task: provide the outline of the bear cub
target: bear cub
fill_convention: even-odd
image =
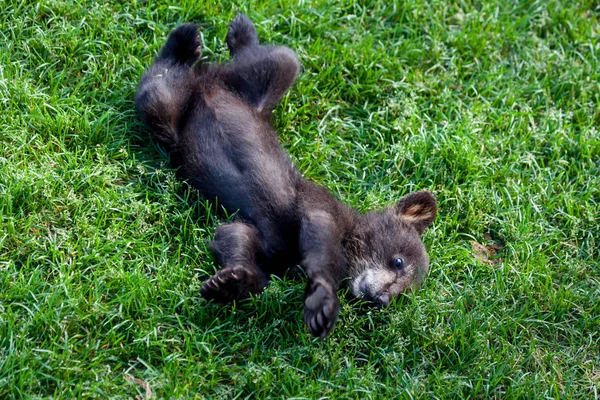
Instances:
[[[322,338],[330,333],[339,313],[338,286],[347,285],[352,296],[383,306],[405,291],[421,284],[429,268],[429,261],[420,237],[436,216],[436,200],[430,192],[420,191],[407,195],[396,204],[383,210],[360,214],[339,201],[326,189],[303,178],[281,146],[271,123],[272,110],[297,79],[300,67],[294,52],[286,47],[261,45],[254,24],[241,13],[230,24],[226,40],[232,59],[223,65],[201,62],[201,44],[196,25],[185,23],[172,31],[150,68],[143,74],[135,98],[137,113],[156,139],[169,153],[178,177],[187,181],[207,199],[216,200],[230,213],[237,212],[236,221],[218,227],[209,248],[222,268],[201,287],[201,296],[220,302],[228,302],[262,292],[272,274],[281,275],[300,264],[308,277],[305,293],[304,320],[310,333]]]

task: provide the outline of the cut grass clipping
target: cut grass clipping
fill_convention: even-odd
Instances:
[[[390,398],[599,398],[600,379],[600,219],[600,53],[599,6],[597,1],[305,1],[216,2],[210,1],[1,1],[0,7],[0,398]],[[364,309],[342,302],[341,320],[326,341],[313,340],[302,324],[303,282],[278,279],[259,297],[230,306],[211,305],[199,298],[199,284],[216,269],[206,247],[219,221],[215,208],[175,178],[165,155],[135,117],[132,99],[138,80],[173,27],[186,20],[201,23],[205,59],[225,60],[228,56],[224,42],[227,25],[239,9],[250,16],[265,42],[287,45],[296,51],[304,68],[297,83],[276,110],[274,120],[284,146],[305,176],[328,187],[339,198],[362,211],[383,206],[418,188],[434,191],[441,213],[424,238],[433,264],[425,286],[383,310]]]

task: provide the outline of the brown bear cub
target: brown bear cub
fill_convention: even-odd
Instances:
[[[331,330],[339,314],[338,286],[345,283],[353,296],[384,306],[406,290],[421,284],[429,267],[429,261],[420,236],[436,217],[436,200],[429,192],[421,191],[407,195],[394,206],[362,215],[338,201],[328,190],[303,178],[281,147],[271,123],[272,110],[296,80],[300,67],[294,52],[286,47],[260,45],[255,27],[247,17],[241,14],[231,22],[226,40],[232,59],[222,66],[200,62],[201,47],[196,24],[182,24],[172,32],[150,68],[144,73],[135,97],[136,108],[142,120],[168,152],[179,177],[187,181],[208,199],[216,200],[229,212],[237,212],[237,221],[217,227],[211,249],[222,268],[201,287],[202,297],[221,302],[228,302],[261,292],[265,287],[271,274],[282,275],[288,269],[300,264],[308,277],[304,307],[304,319],[311,334],[324,338]]]

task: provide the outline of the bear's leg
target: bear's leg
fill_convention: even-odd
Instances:
[[[337,294],[337,286],[344,276],[345,262],[340,245],[342,234],[331,214],[325,211],[316,209],[306,213],[301,220],[300,247],[302,259],[302,265],[308,277],[305,295],[304,320],[311,334],[323,338],[330,333],[337,319],[340,310],[340,306]]]
[[[253,226],[237,222],[219,226],[216,231],[214,241],[210,243],[211,250],[223,268],[203,284],[201,291],[202,297],[219,302],[228,302],[249,297],[250,294],[256,294],[262,292],[268,283],[268,274],[262,271],[257,264],[257,254],[260,250],[260,242],[257,230]]]
[[[228,47],[232,56],[234,56],[245,48],[255,46],[259,44],[258,34],[254,25],[248,17],[243,14],[239,14],[231,21],[226,39]]]
[[[191,23],[183,23],[170,33],[166,43],[160,51],[157,57],[156,61],[166,60],[176,64],[180,64],[190,67],[200,58],[202,52],[201,43],[198,33],[198,26]]]
[[[260,111],[273,109],[297,79],[300,68],[299,63],[294,52],[288,48],[281,46],[261,46],[259,40],[255,26],[245,15],[240,14],[231,22],[227,36],[227,43],[234,62],[227,65],[222,71],[222,77],[227,86],[236,92],[252,107]]]
[[[195,24],[182,24],[171,32],[166,43],[160,51],[150,68],[143,75],[137,90],[135,97],[136,110],[144,123],[152,132],[157,140],[168,150],[172,150],[178,143],[178,124],[186,108],[192,93],[194,74],[191,67],[199,58],[201,54],[201,44]]]

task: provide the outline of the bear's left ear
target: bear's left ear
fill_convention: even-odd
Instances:
[[[421,235],[434,220],[436,216],[437,210],[436,199],[429,191],[419,191],[410,194],[401,199],[394,208],[394,211],[397,216],[405,222],[414,226],[420,235]]]

